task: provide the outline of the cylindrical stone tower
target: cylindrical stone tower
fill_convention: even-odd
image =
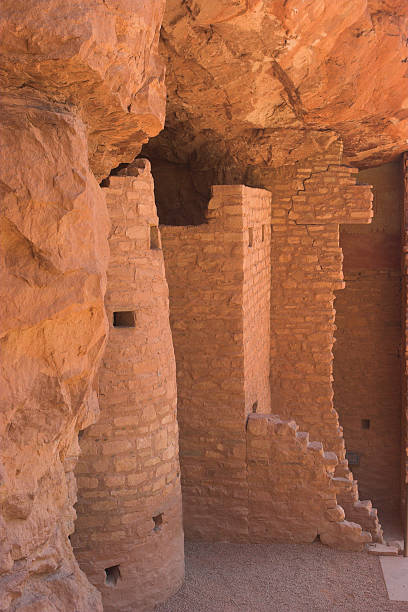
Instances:
[[[123,172],[127,175],[111,177],[105,191],[112,224],[109,242],[111,251],[106,299],[106,309],[110,324],[110,335],[99,377],[99,388],[101,416],[97,424],[85,430],[80,440],[81,454],[77,469],[78,495],[76,531],[71,538],[81,567],[102,593],[105,611],[138,612],[151,609],[178,589],[182,582],[184,573],[183,540],[177,428],[175,362],[169,320],[168,290],[165,275],[150,166],[147,160],[138,160]]]

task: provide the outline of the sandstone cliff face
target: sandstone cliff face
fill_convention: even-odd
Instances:
[[[100,595],[88,582],[75,561],[68,537],[74,528],[76,488],[73,471],[79,450],[76,433],[96,420],[99,404],[92,384],[104,347],[107,329],[103,302],[108,258],[107,235],[110,227],[104,196],[95,178],[107,175],[112,167],[133,158],[142,144],[162,127],[164,108],[163,70],[157,55],[157,40],[163,7],[162,0],[135,6],[133,2],[92,0],[66,3],[58,0],[26,2],[8,0],[2,4],[0,73],[2,90],[1,209],[1,376],[2,402],[0,418],[0,610],[93,612],[101,609]]]
[[[124,161],[132,161],[148,137],[156,135],[163,125],[165,104],[164,68],[157,51],[157,45],[164,4],[164,0],[136,3],[131,0],[75,0],[68,2],[61,0],[33,0],[28,3],[23,0],[6,0],[2,5],[0,28],[0,67],[3,86],[17,91],[20,98],[34,92],[43,94],[53,101],[65,103],[80,114],[86,126],[91,168],[97,178],[108,175],[111,168]]]
[[[103,299],[108,252],[106,238],[109,225],[104,197],[88,167],[85,129],[80,120],[65,112],[36,108],[35,102],[18,105],[15,99],[8,99],[1,111],[3,117],[1,175],[3,198],[1,225],[2,265],[2,383],[1,439],[2,471],[1,504],[4,523],[2,569],[7,572],[0,580],[1,610],[13,609],[14,599],[26,603],[39,600],[43,610],[60,609],[53,599],[84,609],[98,608],[99,597],[85,586],[86,581],[76,568],[68,538],[75,516],[72,506],[75,499],[64,473],[64,464],[78,430],[95,419],[97,404],[90,386],[104,346],[106,329]],[[50,585],[39,577],[49,572],[54,578]],[[81,586],[78,595],[70,594],[77,581]],[[56,594],[56,583],[66,594]],[[69,579],[73,571],[77,577]]]

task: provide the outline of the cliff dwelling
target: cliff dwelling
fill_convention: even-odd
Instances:
[[[364,603],[373,612],[408,610],[408,603],[389,604],[377,555],[400,556],[408,552],[407,470],[408,6],[406,0],[224,0],[152,0],[146,3],[123,0],[3,0],[1,15],[0,249],[1,253],[0,612],[183,612],[363,610],[358,601],[371,579]],[[282,568],[293,575],[300,556],[323,573],[332,567],[335,577],[321,588],[310,572],[300,603],[295,589],[271,587]],[[235,559],[237,579],[248,591],[212,581]],[[346,561],[357,570],[355,587],[348,586]],[[261,591],[249,577],[264,575]],[[266,571],[265,558],[278,559]],[[204,583],[194,582],[197,566]]]

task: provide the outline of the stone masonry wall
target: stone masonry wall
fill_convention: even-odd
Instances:
[[[253,414],[248,416],[247,435],[248,485],[249,491],[249,541],[262,543],[272,541],[313,542],[318,535],[324,544],[346,550],[362,550],[365,543],[371,541],[371,534],[362,530],[361,525],[344,520],[345,516],[344,510],[337,502],[336,494],[338,478],[335,477],[335,468],[338,462],[337,456],[332,452],[325,452],[321,442],[310,442],[308,433],[302,432],[294,421],[284,421],[275,415],[257,415]]]
[[[270,413],[270,388],[269,383],[270,361],[270,285],[271,279],[270,252],[271,229],[270,220],[270,195],[265,191],[257,190],[252,192],[249,204],[243,207],[243,227],[245,239],[248,235],[248,248],[243,249],[244,262],[243,263],[244,273],[242,294],[243,300],[244,383],[245,387],[245,411],[247,415],[249,412]]]
[[[333,475],[339,460],[334,452],[324,452],[321,442],[309,443],[308,434],[299,432],[297,424],[266,413],[269,409],[267,375],[269,371],[270,245],[270,194],[265,191],[238,186],[216,186],[208,208],[209,225],[190,227],[164,227],[162,231],[167,277],[169,282],[171,319],[177,366],[184,523],[187,537],[195,539],[260,542],[282,540],[304,542],[313,541],[318,534],[326,544],[350,550],[360,550],[371,537],[360,525],[344,521],[344,512],[337,502],[337,494],[349,480]]]
[[[105,611],[151,610],[155,603],[165,599],[180,586],[184,575],[182,522],[178,454],[178,434],[176,418],[176,388],[174,355],[168,316],[168,296],[149,161],[138,160],[125,171],[129,176],[112,176],[105,191],[112,224],[110,240],[111,257],[108,272],[108,286],[105,303],[111,329],[107,348],[99,374],[101,418],[97,424],[85,430],[80,441],[82,452],[77,469],[79,495],[76,531],[72,538],[76,555],[81,567],[102,593]]]
[[[246,413],[252,410],[256,401],[261,412],[269,409],[269,388],[267,374],[269,367],[269,327],[268,316],[270,226],[270,196],[269,192],[237,186],[215,186],[209,206],[209,224],[191,227],[162,227],[162,236],[171,306],[171,323],[177,363],[178,407],[183,493],[184,525],[187,538],[212,539],[244,540],[248,534],[245,423]],[[246,375],[251,375],[251,384],[246,384]]]
[[[372,533],[374,539],[382,539],[375,512],[368,503],[362,506],[358,498],[357,484],[347,466],[343,435],[333,403],[332,374],[335,312],[333,304],[336,290],[343,289],[342,252],[339,246],[339,223],[370,223],[372,216],[372,193],[369,185],[356,185],[356,169],[340,165],[342,146],[337,140],[325,154],[315,156],[302,165],[285,168],[277,173],[272,188],[272,242],[271,251],[272,271],[271,294],[271,385],[272,411],[287,419],[292,418],[315,439],[321,441],[327,451],[335,452],[340,461],[336,473],[344,481],[339,481],[339,503],[345,506],[347,518],[357,520]]]
[[[400,232],[403,185],[400,162],[361,171],[358,176],[359,182],[374,184],[374,217],[371,225],[342,226],[340,233],[340,242],[344,255],[344,271],[346,286],[336,297],[336,342],[334,348],[334,402],[343,428],[347,450],[358,454],[358,465],[352,465],[353,475],[358,479],[360,494],[365,498],[370,498],[381,511],[382,520],[399,512],[400,498],[400,465],[401,373],[400,367],[401,315]]]
[[[342,439],[338,429],[338,418],[333,406],[332,374],[334,318],[334,290],[343,288],[342,253],[339,244],[339,223],[369,223],[372,216],[371,204],[372,198],[370,186],[355,186],[355,169],[339,165],[340,152],[336,149],[321,157],[317,156],[303,166],[292,169],[292,175],[281,176],[273,187],[272,220],[271,356],[271,378],[272,410],[286,417],[295,418],[298,423],[340,456],[344,454]]]

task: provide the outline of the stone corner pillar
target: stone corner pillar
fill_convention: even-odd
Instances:
[[[168,293],[149,161],[137,160],[123,172],[128,175],[111,177],[105,192],[112,225],[109,241],[111,252],[105,303],[110,326],[109,340],[99,375],[100,421],[84,431],[80,441],[82,452],[77,469],[79,493],[77,529],[72,537],[76,555],[81,567],[102,594],[105,611],[151,610],[157,603],[164,600],[180,587],[184,576],[184,560],[176,408],[176,379],[174,354],[169,322]]]

